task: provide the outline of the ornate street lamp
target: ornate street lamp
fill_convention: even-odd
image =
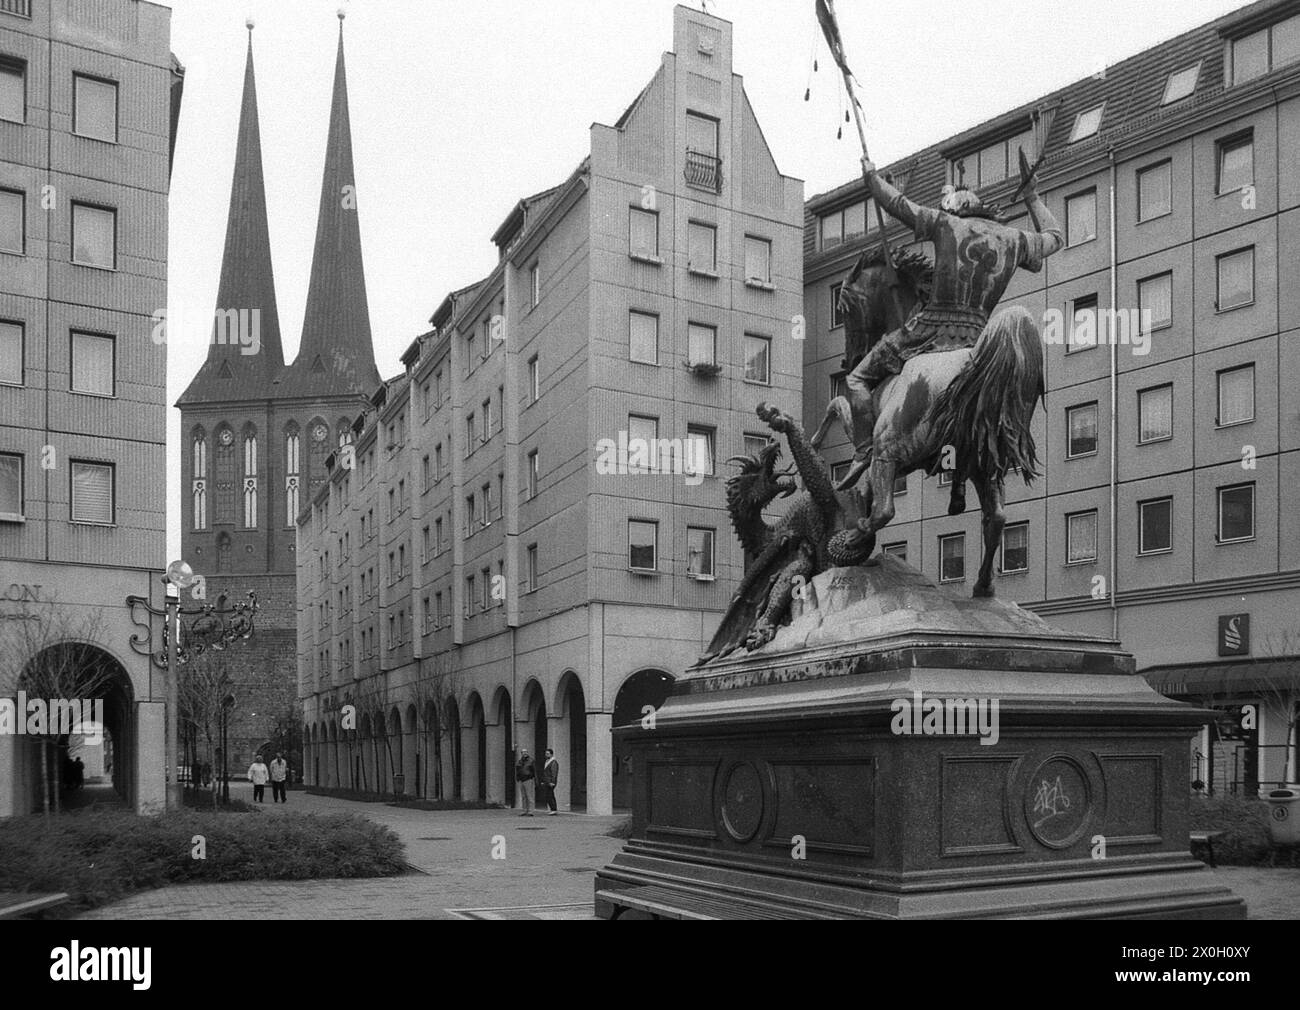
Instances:
[[[237,641],[246,640],[253,634],[257,600],[255,592],[247,593],[247,601],[226,607],[226,594],[219,595],[216,603],[189,609],[180,606],[180,593],[199,582],[189,565],[182,561],[173,561],[161,579],[168,590],[164,607],[161,611],[145,597],[133,595],[125,599],[133,622],[139,630],[130,639],[131,648],[139,654],[150,656],[154,665],[167,673],[167,731],[166,760],[168,769],[167,810],[181,809],[182,789],[178,767],[179,713],[178,708],[179,668],[207,650],[220,651]],[[161,649],[154,649],[152,624],[148,617],[142,618],[135,613],[138,606],[149,615],[164,617],[165,642]]]

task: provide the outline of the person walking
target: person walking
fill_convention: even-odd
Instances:
[[[270,763],[269,772],[272,790],[273,802],[282,802],[287,803],[287,796],[286,792],[288,772],[288,766],[281,752],[277,752],[275,759]]]
[[[545,756],[541,776],[541,781],[544,785],[546,802],[549,808],[549,812],[552,817],[557,814],[556,788],[559,775],[559,764],[554,755],[554,750],[548,747],[545,751]]]
[[[520,816],[533,817],[533,798],[530,793],[530,784],[535,778],[535,764],[527,749],[520,747],[520,755],[515,767],[515,777],[518,784],[517,788],[523,808]]]
[[[269,771],[260,753],[255,756],[253,762],[248,771],[248,778],[253,783],[254,801],[264,803],[265,786],[269,778]]]

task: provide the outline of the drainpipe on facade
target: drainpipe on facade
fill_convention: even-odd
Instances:
[[[1118,438],[1117,422],[1118,350],[1114,332],[1118,306],[1117,260],[1118,256],[1116,195],[1117,171],[1115,148],[1111,146],[1108,150],[1110,181],[1109,191],[1110,321],[1110,466],[1109,479],[1110,501],[1109,533],[1110,545],[1110,583],[1108,590],[1112,621],[1112,638],[1119,640],[1119,618],[1117,600],[1117,521],[1118,503],[1117,462]]]

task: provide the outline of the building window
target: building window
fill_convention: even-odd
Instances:
[[[941,470],[938,476],[938,487],[948,487],[952,485],[953,481],[953,470]]]
[[[246,431],[243,440],[244,463],[243,482],[243,526],[247,529],[257,528],[258,458],[257,438],[255,432]]]
[[[717,266],[716,257],[716,248],[717,230],[714,225],[691,220],[688,224],[688,270],[693,272],[716,273]]]
[[[907,562],[908,552],[908,546],[906,541],[883,544],[880,553],[891,556],[905,563]]]
[[[1253,134],[1249,132],[1217,142],[1217,194],[1221,195],[1240,192],[1253,184]]]
[[[537,497],[539,484],[539,450],[534,449],[527,454],[526,491],[526,501]]]
[[[657,260],[659,256],[659,240],[658,229],[659,217],[657,212],[633,207],[629,209],[629,248],[632,256],[647,259]]]
[[[0,59],[0,119],[20,123],[25,122],[25,81],[26,63],[9,59]]]
[[[656,315],[632,310],[629,315],[629,359],[634,362],[658,365],[658,331],[659,319]]]
[[[433,545],[434,557],[442,552],[444,541],[444,520],[440,517],[435,519],[434,526],[434,541]]]
[[[871,200],[857,202],[841,209],[822,215],[819,220],[820,249],[825,250],[859,239],[874,227],[874,218],[871,209]]]
[[[530,305],[534,308],[540,304],[540,263],[534,263],[530,269]],[[485,354],[490,353],[490,349],[485,349]]]
[[[481,580],[480,586],[481,594],[481,609],[484,613],[491,608],[492,592],[492,580],[490,568],[485,567],[480,570]]]
[[[443,450],[442,443],[438,443],[435,447],[434,458],[434,478],[435,482],[441,481],[445,474]]]
[[[1139,170],[1137,176],[1138,219],[1139,223],[1163,217],[1172,213],[1172,162],[1167,160],[1158,164]]]
[[[766,385],[770,384],[771,378],[770,351],[771,338],[750,334],[744,334],[744,381]]]
[[[722,184],[719,150],[719,122],[715,119],[688,111],[686,118],[686,138],[687,144],[685,174],[685,180],[689,186],[715,193],[721,192]]]
[[[528,369],[528,394],[530,403],[536,403],[540,398],[540,384],[539,361],[538,355],[534,355],[527,361]]]
[[[72,331],[71,336],[71,363],[70,388],[74,392],[113,397],[115,391],[114,373],[115,369],[115,339],[111,336]]]
[[[428,491],[432,486],[433,482],[431,457],[427,454],[422,457],[422,493]]]
[[[467,376],[471,374],[475,363],[478,359],[477,354],[477,327],[472,327],[466,332],[465,339],[465,362],[464,375]]]
[[[1139,554],[1149,554],[1171,551],[1171,524],[1172,498],[1167,497],[1138,503],[1139,515]]]
[[[1073,407],[1067,409],[1067,458],[1071,458],[1095,454],[1098,450],[1098,404],[1094,402]]]
[[[475,420],[475,415],[471,413],[467,415],[465,423],[465,456],[468,457],[472,454],[476,441],[475,433],[476,429]]]
[[[843,216],[842,211],[837,211],[820,218],[820,249],[827,250],[840,246],[843,241]]]
[[[291,427],[285,434],[286,511],[285,516],[285,526],[290,527],[295,526],[299,510],[300,468],[300,435],[297,427]]]
[[[1096,190],[1092,189],[1082,193],[1066,198],[1066,236],[1067,246],[1074,246],[1095,240],[1097,236],[1096,221]]]
[[[207,529],[207,449],[206,436],[202,430],[196,430],[192,437],[191,473],[192,485],[192,525],[195,530]]]
[[[534,592],[538,587],[538,545],[535,543],[528,546],[526,550],[526,592]]]
[[[0,384],[22,386],[25,380],[24,358],[25,340],[25,328],[21,323],[0,321]]]
[[[745,432],[743,435],[743,451],[746,456],[756,456],[764,450],[770,440],[768,436],[764,434]]]
[[[894,477],[892,493],[895,498],[906,496],[908,492],[908,477],[905,475]]]
[[[692,475],[715,476],[715,429],[688,424],[687,433],[687,440],[689,444],[685,449],[687,459],[683,463],[683,472]]]
[[[1252,304],[1254,300],[1254,246],[1217,256],[1217,292],[1216,309],[1221,312]]]
[[[1138,281],[1137,292],[1140,325],[1147,333],[1172,326],[1172,273],[1167,273]]]
[[[1001,574],[1008,574],[1028,571],[1029,566],[1028,553],[1028,521],[1005,525],[1003,530],[1001,545]]]
[[[745,277],[747,281],[755,282],[766,285],[771,283],[771,260],[772,244],[770,240],[750,235],[745,235]]]
[[[688,557],[687,572],[690,577],[701,580],[712,580],[714,576],[714,550],[715,530],[710,528],[688,527]]]
[[[1255,483],[1248,483],[1232,486],[1217,488],[1218,499],[1217,538],[1220,543],[1238,542],[1255,539],[1254,510]]]
[[[472,536],[474,532],[475,528],[476,504],[474,495],[468,495],[465,499],[465,513],[464,532],[466,537]]]
[[[25,253],[25,196],[24,192],[8,189],[0,189],[0,252],[14,253],[21,255]]]
[[[1161,104],[1168,105],[1181,100],[1192,95],[1195,91],[1202,63],[1198,63],[1170,74],[1167,80]]]
[[[716,337],[716,327],[695,323],[688,323],[688,346],[687,363],[692,366],[699,365],[715,365]]]
[[[1143,444],[1172,439],[1172,401],[1173,387],[1171,383],[1138,391],[1139,436],[1138,443]]]
[[[1255,364],[1248,364],[1217,372],[1217,402],[1216,427],[1223,427],[1251,422],[1255,419]]]
[[[484,400],[481,405],[482,417],[482,426],[480,436],[481,443],[487,443],[491,437],[492,431],[493,406],[490,398]]]
[[[843,481],[848,475],[851,464],[851,460],[837,463],[831,465],[830,470],[831,479],[833,484],[837,485]]]
[[[1080,112],[1076,117],[1068,142],[1072,144],[1093,136],[1098,133],[1102,121],[1105,103]]]
[[[480,502],[481,506],[480,525],[486,527],[491,524],[492,510],[492,489],[490,483],[484,483],[481,488],[481,493]]]
[[[1300,59],[1300,15],[1296,15],[1233,41],[1231,47],[1232,67],[1231,78],[1233,85],[1239,85],[1294,62]]]
[[[114,82],[74,73],[74,93],[73,132],[77,135],[116,144],[118,137],[118,85]]]
[[[72,522],[109,525],[115,523],[115,465],[72,460],[70,464],[71,478],[71,503],[70,516]]]
[[[841,281],[831,285],[829,291],[830,300],[829,315],[830,325],[831,330],[844,326],[844,319],[841,302],[841,297],[843,285]]]
[[[0,453],[0,521],[21,521],[24,514],[24,494],[23,469],[24,459],[23,455],[12,453]]]
[[[940,555],[940,582],[947,582],[965,581],[964,559],[964,550],[965,536],[963,532],[939,537]]]
[[[1097,328],[1098,320],[1098,298],[1096,294],[1077,297],[1073,303],[1073,312],[1071,324],[1070,338],[1064,352],[1068,354],[1097,346],[1098,338]]]
[[[72,203],[72,263],[108,269],[116,269],[116,210],[86,204]]]
[[[630,473],[656,473],[661,471],[660,447],[658,437],[658,418],[635,415],[629,415],[628,430],[628,469]]]
[[[1066,515],[1066,564],[1096,563],[1097,558],[1097,526],[1098,514],[1095,509]]]
[[[997,183],[1018,172],[1018,154],[1022,150],[1031,163],[1035,161],[1033,130],[1029,129],[1009,138],[995,143],[951,161],[949,165],[949,182],[962,183],[977,189]]]
[[[657,571],[657,541],[658,523],[653,521],[630,520],[628,526],[628,547],[629,567],[634,570],[643,571]]]

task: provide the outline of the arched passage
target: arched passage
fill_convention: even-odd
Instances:
[[[426,703],[422,717],[422,737],[420,767],[421,795],[424,798],[441,799],[443,795],[442,767],[443,763],[442,748],[441,715],[435,702],[430,700]]]
[[[550,744],[560,765],[559,785],[557,791],[557,803],[568,809],[585,809],[587,805],[587,725],[585,696],[580,678],[571,669],[563,675],[557,689],[555,703],[555,733]]]
[[[625,680],[616,695],[612,722],[615,728],[638,722],[642,719],[647,707],[657,710],[671,694],[675,678],[663,670],[646,669],[634,673]],[[631,806],[631,761],[626,749],[619,746],[615,739],[611,745],[613,749],[613,805],[617,808]]]
[[[401,767],[404,778],[404,795],[419,797],[422,785],[419,773],[422,757],[421,753],[422,749],[421,742],[417,734],[416,706],[408,703],[403,721],[403,735],[404,739],[403,750],[404,757]]]
[[[446,751],[444,758],[444,765],[447,775],[447,786],[453,799],[463,799],[463,745],[459,704],[454,697],[449,697],[445,702],[439,725],[447,730],[441,742]]]
[[[468,799],[485,799],[487,786],[485,713],[481,698],[477,692],[472,692],[468,700],[468,718],[466,746],[462,747],[462,755],[465,761],[465,766],[463,774],[465,795]]]
[[[25,664],[15,687],[32,699],[78,699],[79,704],[48,710],[44,734],[8,736],[0,744],[11,748],[15,812],[42,811],[47,803],[53,809],[99,801],[139,808],[141,798],[138,779],[137,746],[138,737],[134,693],[129,675],[113,655],[89,643],[70,641],[50,645],[36,651]],[[71,788],[79,780],[81,788]]]

